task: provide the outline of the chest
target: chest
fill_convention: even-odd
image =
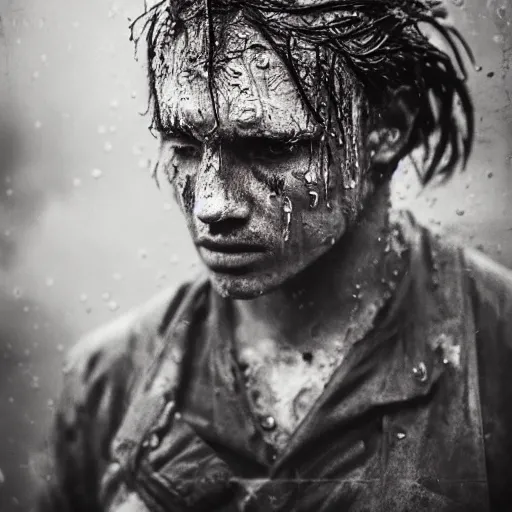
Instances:
[[[250,346],[243,347],[239,352],[239,365],[241,370],[247,400],[253,415],[260,419],[266,440],[280,450],[284,449],[289,439],[308,414],[323,392],[333,373],[343,359],[341,353],[328,354],[322,350],[302,352],[292,349],[281,349],[271,340],[262,340]]]

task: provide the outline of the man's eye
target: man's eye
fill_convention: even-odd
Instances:
[[[240,149],[240,154],[246,158],[248,158],[265,161],[282,159],[293,155],[297,151],[299,144],[290,142],[269,140],[252,140],[243,145],[244,147]]]

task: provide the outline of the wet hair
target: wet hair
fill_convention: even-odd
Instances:
[[[343,90],[348,69],[362,89],[371,121],[386,120],[386,108],[400,90],[407,91],[408,101],[416,115],[407,145],[398,160],[409,154],[419,146],[422,150],[421,164],[414,163],[421,182],[426,184],[436,177],[449,178],[458,166],[465,166],[472,147],[474,136],[474,110],[466,82],[467,77],[464,54],[473,62],[471,50],[456,28],[446,22],[447,12],[439,0],[318,0],[303,1],[291,0],[164,0],[151,7],[131,24],[132,38],[136,43],[145,36],[149,70],[150,104],[155,106],[155,76],[150,65],[158,54],[160,44],[167,44],[184,29],[186,21],[201,15],[208,23],[208,67],[213,71],[217,20],[223,16],[240,15],[260,32],[283,61],[310,113],[327,134],[343,132],[343,121],[347,114]],[[317,48],[317,69],[307,77],[301,69],[298,55],[302,48]],[[312,77],[325,93],[326,103],[320,105],[305,83]],[[425,29],[442,38],[447,46],[446,52],[430,41]],[[208,77],[215,115],[214,72],[209,72]]]

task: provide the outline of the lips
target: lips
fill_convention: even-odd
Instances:
[[[199,252],[205,264],[213,271],[239,271],[248,270],[265,258],[265,248],[263,245],[238,241],[219,241],[206,239],[198,240]]]

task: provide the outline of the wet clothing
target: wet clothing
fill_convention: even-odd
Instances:
[[[232,347],[229,300],[218,297],[205,277],[184,285],[80,341],[70,355],[53,434],[51,460],[52,464],[41,500],[40,511],[107,512],[262,511],[302,512],[375,511],[512,511],[512,273],[476,251],[461,249],[436,237],[410,219],[402,224],[409,247],[409,268],[393,297],[368,335],[351,349],[306,417],[291,438],[285,450],[279,453],[264,440],[265,429],[280,427],[267,419],[253,416]]]

